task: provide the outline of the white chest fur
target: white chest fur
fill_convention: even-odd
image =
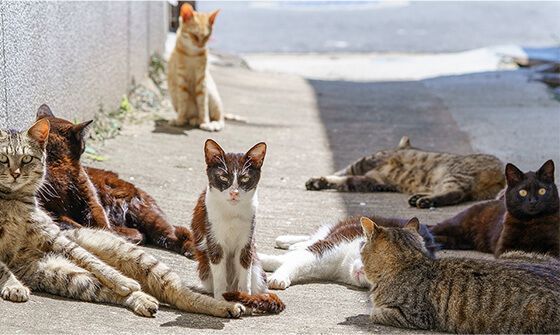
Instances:
[[[258,202],[256,189],[249,192],[236,204],[232,204],[227,201],[223,194],[218,190],[208,187],[206,195],[206,207],[208,215],[208,219],[211,224],[209,233],[213,236],[214,240],[223,248],[226,254],[234,252],[244,247],[252,238],[252,232],[253,220],[258,207]]]

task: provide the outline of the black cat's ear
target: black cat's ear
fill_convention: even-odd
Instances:
[[[87,133],[88,127],[93,121],[94,120],[90,120],[73,126],[73,131],[76,136],[76,138],[78,141],[82,141]]]
[[[267,146],[264,142],[260,142],[251,148],[245,155],[245,159],[250,161],[251,165],[253,165],[257,169],[262,167],[266,153]]]
[[[509,186],[514,186],[516,185],[523,180],[524,176],[524,173],[518,169],[514,164],[508,163],[506,166],[505,173],[508,187]]]
[[[39,108],[36,115],[36,120],[38,120],[47,117],[54,117],[54,115],[48,105],[44,104],[39,107]]]
[[[215,163],[217,161],[224,161],[225,157],[225,153],[222,149],[215,141],[211,139],[207,139],[205,143],[204,151],[205,153],[205,160],[207,165],[211,165]]]
[[[414,218],[410,219],[404,227],[406,229],[410,229],[416,232],[417,233],[419,233],[420,229],[420,223],[418,219],[419,218],[413,217]]]
[[[48,120],[39,120],[33,125],[29,128],[27,132],[28,136],[35,140],[36,141],[42,146],[46,143],[48,138],[50,127],[50,125]]]
[[[399,148],[410,148],[411,146],[409,138],[407,136],[403,136],[400,141],[398,147]]]
[[[360,222],[362,226],[363,232],[367,239],[370,240],[376,236],[377,234],[383,230],[383,228],[379,226],[373,221],[370,219],[366,217],[360,217]]]
[[[536,172],[536,177],[540,180],[549,183],[554,183],[554,172],[555,166],[554,168],[554,163],[552,160],[548,160],[548,161],[544,163],[542,167]]]

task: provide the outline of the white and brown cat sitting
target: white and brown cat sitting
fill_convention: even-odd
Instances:
[[[396,148],[380,151],[360,159],[333,175],[309,179],[306,183],[306,189],[311,190],[333,189],[346,192],[398,192],[414,194],[408,201],[411,206],[421,208],[437,207],[456,204],[464,201],[488,199],[495,197],[505,186],[504,165],[498,158],[487,154],[458,155],[449,153],[425,151],[412,147],[408,138],[404,135]]]
[[[199,276],[206,291],[212,293],[216,299],[234,301],[238,301],[255,312],[272,313],[279,313],[286,307],[275,294],[268,293],[266,277],[258,258],[254,241],[255,217],[258,205],[257,188],[266,151],[266,144],[262,142],[255,145],[246,153],[225,153],[219,145],[212,140],[207,140],[204,149],[209,183],[206,189],[201,195],[195,208],[192,221],[192,232],[194,236],[194,249],[198,267]]]
[[[180,24],[177,34],[176,45],[170,56],[168,64],[168,87],[174,108],[177,114],[177,118],[171,121],[172,125],[179,126],[188,125],[209,131],[220,131],[224,125],[224,117],[222,103],[217,88],[209,70],[209,53],[207,43],[211,35],[214,21],[219,10],[208,13],[195,12],[190,4],[184,4],[181,9]]]

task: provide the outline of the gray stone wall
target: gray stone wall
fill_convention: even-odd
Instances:
[[[80,121],[93,118],[101,103],[107,109],[117,109],[122,95],[127,92],[132,79],[140,80],[147,74],[150,55],[156,51],[163,54],[168,25],[168,4],[162,1],[156,2],[12,2],[0,1],[0,127],[21,129],[31,124],[38,106],[44,103],[48,104],[56,115],[72,120],[76,117]]]

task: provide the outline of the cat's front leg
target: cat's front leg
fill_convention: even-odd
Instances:
[[[212,276],[212,282],[214,298],[218,300],[224,300],[223,295],[226,291],[227,285],[227,274],[226,261],[224,256],[217,264],[210,263],[210,265]]]
[[[4,263],[0,262],[0,294],[4,300],[9,300],[15,302],[24,302],[28,300],[30,295],[30,290],[20,282],[8,268]]]
[[[371,314],[371,318],[374,323],[384,325],[396,327],[401,328],[411,328],[413,327],[407,320],[400,310],[397,308],[374,307]]]
[[[102,261],[74,242],[71,241],[60,233],[60,230],[51,242],[52,247],[45,246],[45,252],[57,252],[68,256],[79,265],[91,272],[104,284],[113,290],[118,294],[122,296],[126,296],[135,291],[139,291],[141,289],[140,284],[136,281],[123,275],[119,272]]]

